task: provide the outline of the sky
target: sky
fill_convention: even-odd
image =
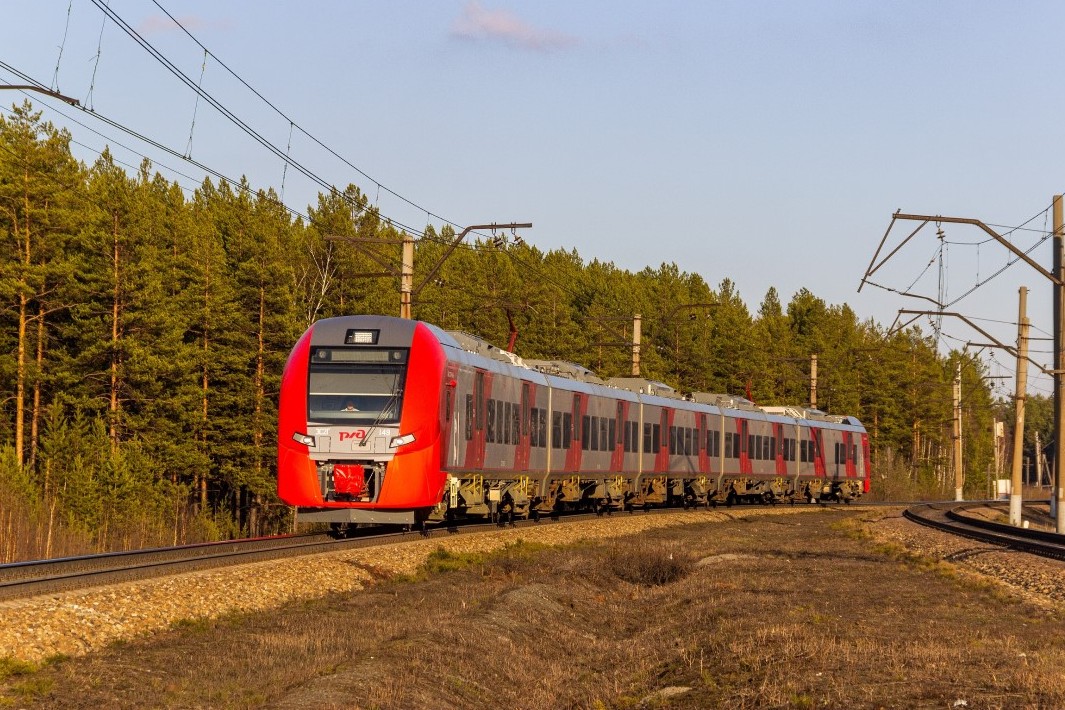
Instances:
[[[330,185],[358,185],[386,217],[419,230],[429,223],[533,222],[520,236],[543,250],[562,248],[633,271],[670,262],[714,285],[731,278],[753,313],[772,286],[785,304],[802,288],[888,327],[899,309],[933,309],[931,302],[860,283],[895,212],[981,219],[1049,269],[1052,196],[1064,192],[1060,44],[1065,2],[746,0],[689,2],[453,0],[255,2],[231,0],[45,0],[7,3],[0,33],[0,62],[80,102],[97,116],[37,94],[32,99],[49,120],[70,130],[78,157],[90,163],[107,144],[118,159],[135,167],[145,155],[165,177],[193,190],[204,171],[100,122],[105,116],[227,176],[279,191],[290,208],[305,214],[321,188],[238,128],[170,72],[116,23],[118,19],[245,124]],[[906,244],[873,278],[877,284],[944,302],[1006,343],[1015,343],[1018,287],[1027,286],[1034,337],[1050,337],[1051,283],[1022,262],[990,278],[1008,262],[1007,250],[973,227],[944,223],[941,241],[932,223]],[[988,340],[955,318],[942,322],[942,351]],[[986,349],[990,375],[1012,375],[1014,361],[1002,350]],[[887,252],[899,244],[918,223],[898,222],[888,236]],[[1032,356],[1049,365],[1049,341],[1035,341]],[[1033,377],[1030,393],[1049,394],[1047,378]],[[0,66],[0,84],[27,83]],[[2,105],[22,102],[23,95],[9,90]],[[1002,395],[1013,382],[996,381]]]

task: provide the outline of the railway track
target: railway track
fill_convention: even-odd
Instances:
[[[379,527],[355,528],[351,537],[336,539],[325,533],[276,536],[43,560],[0,564],[0,601],[142,580],[150,578],[303,555],[309,555],[421,538],[422,532],[382,532]],[[593,513],[577,513],[555,518],[544,517],[540,521],[517,520],[508,524],[517,527],[579,521],[598,517]],[[494,522],[464,522],[457,526],[429,528],[430,533],[462,534],[494,527]],[[671,507],[635,513],[641,515],[672,512]],[[631,514],[618,512],[611,514],[619,516]],[[743,511],[743,505],[732,510]]]
[[[159,576],[204,570],[230,565],[256,562],[298,555],[313,554],[379,543],[398,537],[411,536],[417,533],[377,533],[337,540],[325,534],[286,535],[142,550],[13,563],[0,565],[0,600],[18,598],[146,579]]]
[[[904,511],[904,517],[911,521],[956,535],[1015,550],[1065,561],[1065,535],[1040,530],[1023,528],[966,515],[967,511],[987,504],[957,503],[938,503],[912,507]]]
[[[142,580],[151,578],[304,555],[310,555],[422,538],[431,533],[463,534],[494,527],[498,523],[465,522],[447,527],[428,528],[427,532],[383,530],[379,527],[356,528],[346,537],[338,539],[326,533],[275,536],[63,558],[0,564],[0,601]],[[540,521],[518,520],[508,524],[515,527],[560,522],[546,518]],[[573,521],[594,518],[594,513],[565,516],[562,520]]]

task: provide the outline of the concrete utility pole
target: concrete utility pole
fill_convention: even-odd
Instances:
[[[955,501],[964,501],[963,492],[964,475],[962,463],[961,402],[961,366],[960,361],[956,368],[956,373],[953,385],[954,418],[953,425],[953,449],[955,469]]]
[[[1065,327],[1062,322],[1065,312],[1063,301],[1065,297],[1065,263],[1062,256],[1063,242],[1065,235],[1063,212],[1062,195],[1054,195],[1053,200],[1053,272],[1056,279],[1054,283],[1054,389],[1055,393],[1054,420],[1054,467],[1052,500],[1057,533],[1065,535],[1065,506],[1063,506],[1063,486],[1065,482],[1065,451],[1062,446],[1065,434],[1065,387],[1062,380],[1065,375]]]
[[[817,353],[810,355],[810,405],[812,409],[817,409],[817,379],[818,375],[817,370]]]
[[[634,315],[633,326],[632,359],[632,375],[637,378],[640,374],[640,359],[641,337],[641,314],[638,313]]]
[[[412,298],[413,276],[414,242],[413,236],[404,231],[402,243],[400,290],[401,301],[400,306],[400,317],[406,319],[412,319]]]
[[[1027,287],[1019,287],[1018,338],[1015,402],[1015,423],[1013,437],[1013,453],[1011,469],[1011,484],[1009,514],[1009,524],[1020,527],[1022,523],[1022,474],[1023,440],[1025,417],[1029,323],[1026,312]]]

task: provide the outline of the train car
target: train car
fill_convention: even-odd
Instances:
[[[601,379],[585,368],[566,362],[525,360],[472,336],[443,330],[428,323],[382,316],[347,316],[317,321],[296,343],[283,372],[279,409],[278,494],[285,503],[299,507],[299,522],[326,522],[338,527],[360,523],[414,524],[463,516],[533,517],[568,509],[610,510],[669,505],[694,506],[743,502],[853,500],[869,490],[869,437],[858,420],[798,407],[757,407],[742,398],[704,393],[682,395],[663,384],[637,378]]]

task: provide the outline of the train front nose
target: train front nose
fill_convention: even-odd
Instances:
[[[343,522],[400,522],[435,505],[443,485],[439,480],[439,401],[445,357],[433,330],[418,322],[380,316],[350,316],[320,321],[301,339],[290,358],[283,377],[279,431],[279,495],[287,504],[301,506],[300,519],[308,520],[303,508],[314,508],[322,521],[333,522],[332,514],[341,515]]]

